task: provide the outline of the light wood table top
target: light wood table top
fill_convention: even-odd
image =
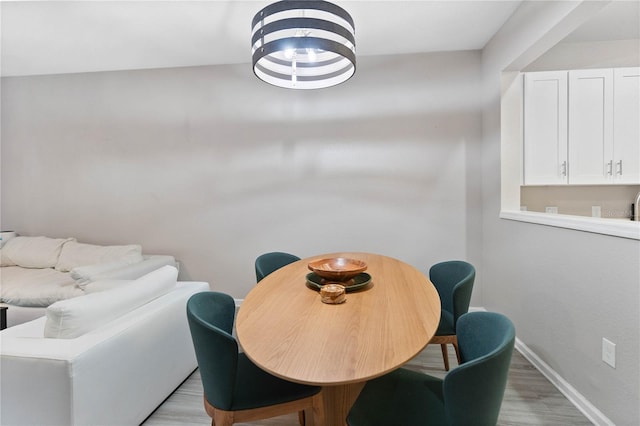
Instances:
[[[274,375],[294,382],[323,386],[325,390],[326,424],[332,426],[343,424],[347,412],[366,380],[382,375],[401,366],[423,350],[437,329],[441,308],[438,293],[427,277],[417,269],[396,259],[380,255],[365,253],[331,253],[307,258],[286,266],[267,276],[251,290],[241,305],[236,322],[238,339],[246,355],[257,365]],[[370,285],[355,292],[347,293],[345,303],[334,305],[322,303],[319,293],[306,285],[307,265],[311,260],[329,257],[348,257],[363,260],[369,265],[366,271],[372,278]]]

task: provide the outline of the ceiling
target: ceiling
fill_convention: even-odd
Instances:
[[[163,1],[146,0],[142,1],[7,1],[0,3],[1,23],[1,76],[13,76],[174,67],[243,63],[250,63],[250,22],[255,13],[272,1],[253,0]],[[357,56],[481,49],[518,7],[522,1],[491,1],[483,0],[461,1],[347,1],[333,0],[351,14],[356,24]],[[620,29],[624,26],[618,13],[615,17],[608,17],[605,25]],[[592,36],[595,30],[591,29],[575,37]],[[629,24],[638,31],[637,19]],[[625,2],[637,6],[639,1]]]
[[[250,62],[250,22],[254,15],[272,1],[205,1],[80,1],[2,2],[2,75],[6,76],[207,65]],[[351,14],[356,24],[357,55],[366,55],[457,50],[481,49],[518,6],[519,1],[349,1],[332,0]]]
[[[582,25],[564,39],[563,42],[585,42],[636,39],[640,39],[640,0],[615,0],[602,9],[598,14]]]

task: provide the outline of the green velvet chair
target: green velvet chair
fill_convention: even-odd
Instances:
[[[458,321],[458,335],[462,364],[448,372],[444,380],[403,368],[394,371],[367,383],[350,411],[347,420],[348,426],[411,426],[415,425],[462,426],[494,426],[497,422],[504,393],[515,339],[515,329],[510,320],[502,314],[487,312],[472,312],[464,315]]]
[[[460,316],[468,312],[475,276],[475,267],[466,261],[455,260],[438,263],[432,266],[429,271],[429,278],[436,288],[441,299],[441,319],[435,335],[429,344],[440,344],[446,372],[449,371],[449,362],[447,345],[452,343],[459,364],[461,361],[456,332],[457,322]]]
[[[292,254],[281,252],[268,252],[270,253],[265,253],[256,258],[255,263],[255,269],[257,282],[260,282],[265,277],[276,270],[296,261],[300,260],[300,258]]]
[[[204,403],[206,412],[212,419],[212,426],[228,426],[238,422],[248,422],[298,412],[300,423],[304,425],[305,413],[310,416],[314,411],[318,417],[322,415],[322,395],[320,387],[298,384],[283,380],[264,371],[251,362],[244,353],[239,352],[238,343],[231,334],[235,317],[235,301],[228,295],[216,292],[202,292],[194,295],[187,301],[187,317],[204,390]]]

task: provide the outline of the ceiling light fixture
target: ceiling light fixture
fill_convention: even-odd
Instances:
[[[326,1],[304,0],[284,0],[271,4],[258,12],[252,20],[252,55],[253,69],[256,76],[266,82],[280,87],[298,89],[311,89],[331,87],[347,80],[355,73],[356,64],[355,51],[355,26],[352,18],[343,8]]]

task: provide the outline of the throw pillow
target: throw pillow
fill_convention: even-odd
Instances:
[[[2,248],[0,248],[0,266],[4,267],[7,266],[16,266],[14,262],[6,255],[5,256],[5,251],[2,250]]]
[[[130,264],[143,261],[141,245],[122,245],[104,246],[72,242],[65,245],[62,250],[55,269],[62,272],[68,272],[77,267],[117,261],[123,261]]]
[[[76,241],[72,238],[52,238],[41,236],[34,237],[24,236],[17,236],[6,242],[2,249],[2,266],[11,266],[15,265],[26,268],[51,268],[56,266],[63,246],[68,242]]]

